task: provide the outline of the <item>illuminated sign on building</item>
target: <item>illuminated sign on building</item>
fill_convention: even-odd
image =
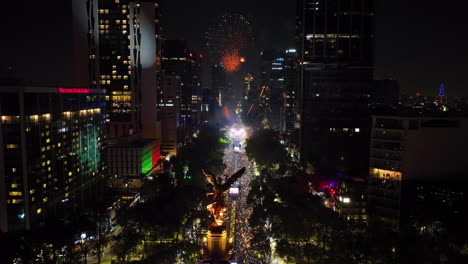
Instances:
[[[90,93],[90,89],[86,88],[57,88],[58,93],[75,93],[73,94],[80,93]]]

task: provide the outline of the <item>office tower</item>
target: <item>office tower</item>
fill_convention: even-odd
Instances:
[[[258,101],[257,118],[259,122],[259,127],[263,127],[265,128],[270,127],[271,103],[271,76],[273,56],[274,50],[263,50],[260,54],[260,65],[259,88],[260,92]]]
[[[356,1],[322,0],[303,0],[298,2],[297,40],[300,63],[301,84],[300,95],[300,150],[301,160],[315,166],[317,173],[324,175],[349,175],[363,178],[367,177],[370,121],[369,107],[372,103],[375,86],[373,82],[373,24],[374,17],[372,0]]]
[[[163,75],[161,84],[162,90],[160,105],[161,111],[161,121],[163,129],[162,131],[161,146],[161,153],[165,156],[170,155],[174,156],[177,155],[178,140],[177,135],[178,128],[180,124],[180,115],[179,113],[180,109],[179,102],[181,94],[181,81],[179,76],[175,75]]]
[[[162,67],[165,75],[176,75],[180,77],[181,86],[180,105],[180,119],[179,138],[181,143],[183,144],[191,139],[195,126],[199,121],[199,113],[201,102],[200,64],[203,56],[188,49],[184,40],[165,40],[163,44],[163,50]]]
[[[457,117],[417,116],[393,115],[391,116],[372,116],[371,146],[370,157],[369,196],[369,221],[377,222],[387,229],[396,232],[400,230],[401,225],[409,220],[403,207],[410,207],[415,194],[422,191],[413,188],[418,185],[423,186],[463,182],[468,171],[468,155],[464,154],[468,146],[468,118]]]
[[[297,7],[298,11],[297,16],[297,39],[301,60],[306,69],[348,73],[360,74],[360,78],[369,79],[373,79],[373,76],[374,0],[353,0],[349,1],[335,0],[299,0]]]
[[[296,149],[298,142],[297,136],[298,120],[299,109],[298,106],[298,97],[300,85],[298,62],[297,54],[296,49],[289,49],[285,51],[284,72],[284,86],[285,92],[284,111],[284,130],[285,138],[287,142],[291,149]]]
[[[108,91],[107,95],[109,122],[109,134],[112,139],[136,134],[146,138],[160,138],[160,128],[157,107],[158,86],[160,54],[161,30],[159,23],[159,5],[154,1],[103,0],[99,2],[97,18],[89,15],[89,22],[98,21],[99,49],[96,54],[91,54],[90,59],[99,61],[99,79],[92,80]]]
[[[285,77],[284,54],[280,53],[275,53],[273,58],[271,62],[270,81],[270,91],[271,95],[270,99],[270,106],[271,110],[269,123],[271,128],[278,130],[283,133],[285,129],[284,107],[285,99],[284,79]]]
[[[102,177],[104,166],[101,156],[103,146],[102,142],[106,139],[104,108],[105,104],[105,90],[82,88],[59,88],[7,85],[1,85],[0,90],[0,113],[1,117],[0,130],[0,232],[29,230],[39,226],[48,218],[69,220],[67,214],[77,206],[84,206],[83,201],[90,200],[83,196],[86,190],[94,186]]]

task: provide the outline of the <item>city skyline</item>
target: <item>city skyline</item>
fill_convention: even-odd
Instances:
[[[467,78],[463,72],[463,64],[468,58],[468,51],[464,48],[467,44],[468,40],[457,37],[463,29],[463,11],[455,5],[440,3],[436,6],[424,5],[423,1],[385,1],[376,1],[376,18],[375,77],[379,79],[391,77],[401,82],[402,93],[411,94],[419,92],[425,95],[436,95],[440,83],[445,83],[448,96],[467,96],[466,88]],[[16,77],[23,80],[41,84],[65,84],[72,85],[71,65],[71,4],[64,1],[52,1],[48,6],[37,2],[24,6],[19,3],[10,2],[5,5],[7,10],[21,10],[21,12],[8,12],[2,19],[4,24],[8,24],[5,35],[16,40],[1,43],[2,51],[1,74]],[[290,48],[294,45],[295,1],[257,1],[253,3],[243,0],[234,2],[206,1],[199,2],[187,1],[161,1],[163,31],[167,38],[185,38],[188,42],[189,46],[199,50],[203,46],[204,34],[215,19],[228,11],[232,13],[240,12],[255,18],[253,21],[256,38],[256,49],[267,48],[270,43],[274,49]],[[418,10],[424,10],[424,15]],[[52,78],[55,71],[57,76]]]
[[[56,0],[23,4],[9,0],[3,20],[0,71],[0,245],[0,263],[74,264],[221,263],[257,264],[286,263],[298,264],[327,263],[331,264],[468,263],[468,154],[468,100],[465,65],[468,41],[462,37],[464,10],[445,1],[433,6],[420,0],[263,0],[212,1],[140,0]]]

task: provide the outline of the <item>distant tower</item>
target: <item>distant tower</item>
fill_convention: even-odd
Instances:
[[[438,102],[441,106],[442,105],[445,103],[445,86],[442,82],[439,88],[438,98]]]

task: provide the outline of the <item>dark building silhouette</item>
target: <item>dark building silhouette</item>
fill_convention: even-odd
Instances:
[[[383,99],[378,95],[382,92],[378,84],[373,79],[373,43],[374,13],[373,0],[355,1],[325,0],[312,1],[308,0],[298,1],[297,40],[300,63],[301,82],[300,97],[300,148],[301,160],[313,164],[318,173],[328,175],[342,174],[366,178],[368,174],[368,165],[371,106]],[[398,94],[398,86],[392,86],[394,99],[387,98],[387,101],[396,101]]]
[[[177,155],[178,139],[178,134],[177,132],[180,125],[180,105],[179,100],[181,93],[181,84],[180,77],[176,75],[163,75],[161,84],[162,88],[161,100],[160,101],[162,130],[161,149],[161,153],[166,156],[169,154],[173,156]]]
[[[200,112],[202,101],[201,74],[200,76],[202,55],[188,49],[184,40],[165,40],[163,43],[163,50],[162,67],[165,75],[176,75],[180,77],[181,92],[179,100],[180,106],[180,118],[179,139],[182,144],[191,139],[193,132],[195,126],[200,122],[201,116]]]
[[[297,53],[296,49],[289,49],[285,51],[284,72],[284,118],[284,126],[282,131],[285,135],[286,140],[291,150],[296,148],[298,144],[297,129],[299,125],[298,120],[299,109],[299,105],[298,98],[300,85],[299,72],[299,67]]]

